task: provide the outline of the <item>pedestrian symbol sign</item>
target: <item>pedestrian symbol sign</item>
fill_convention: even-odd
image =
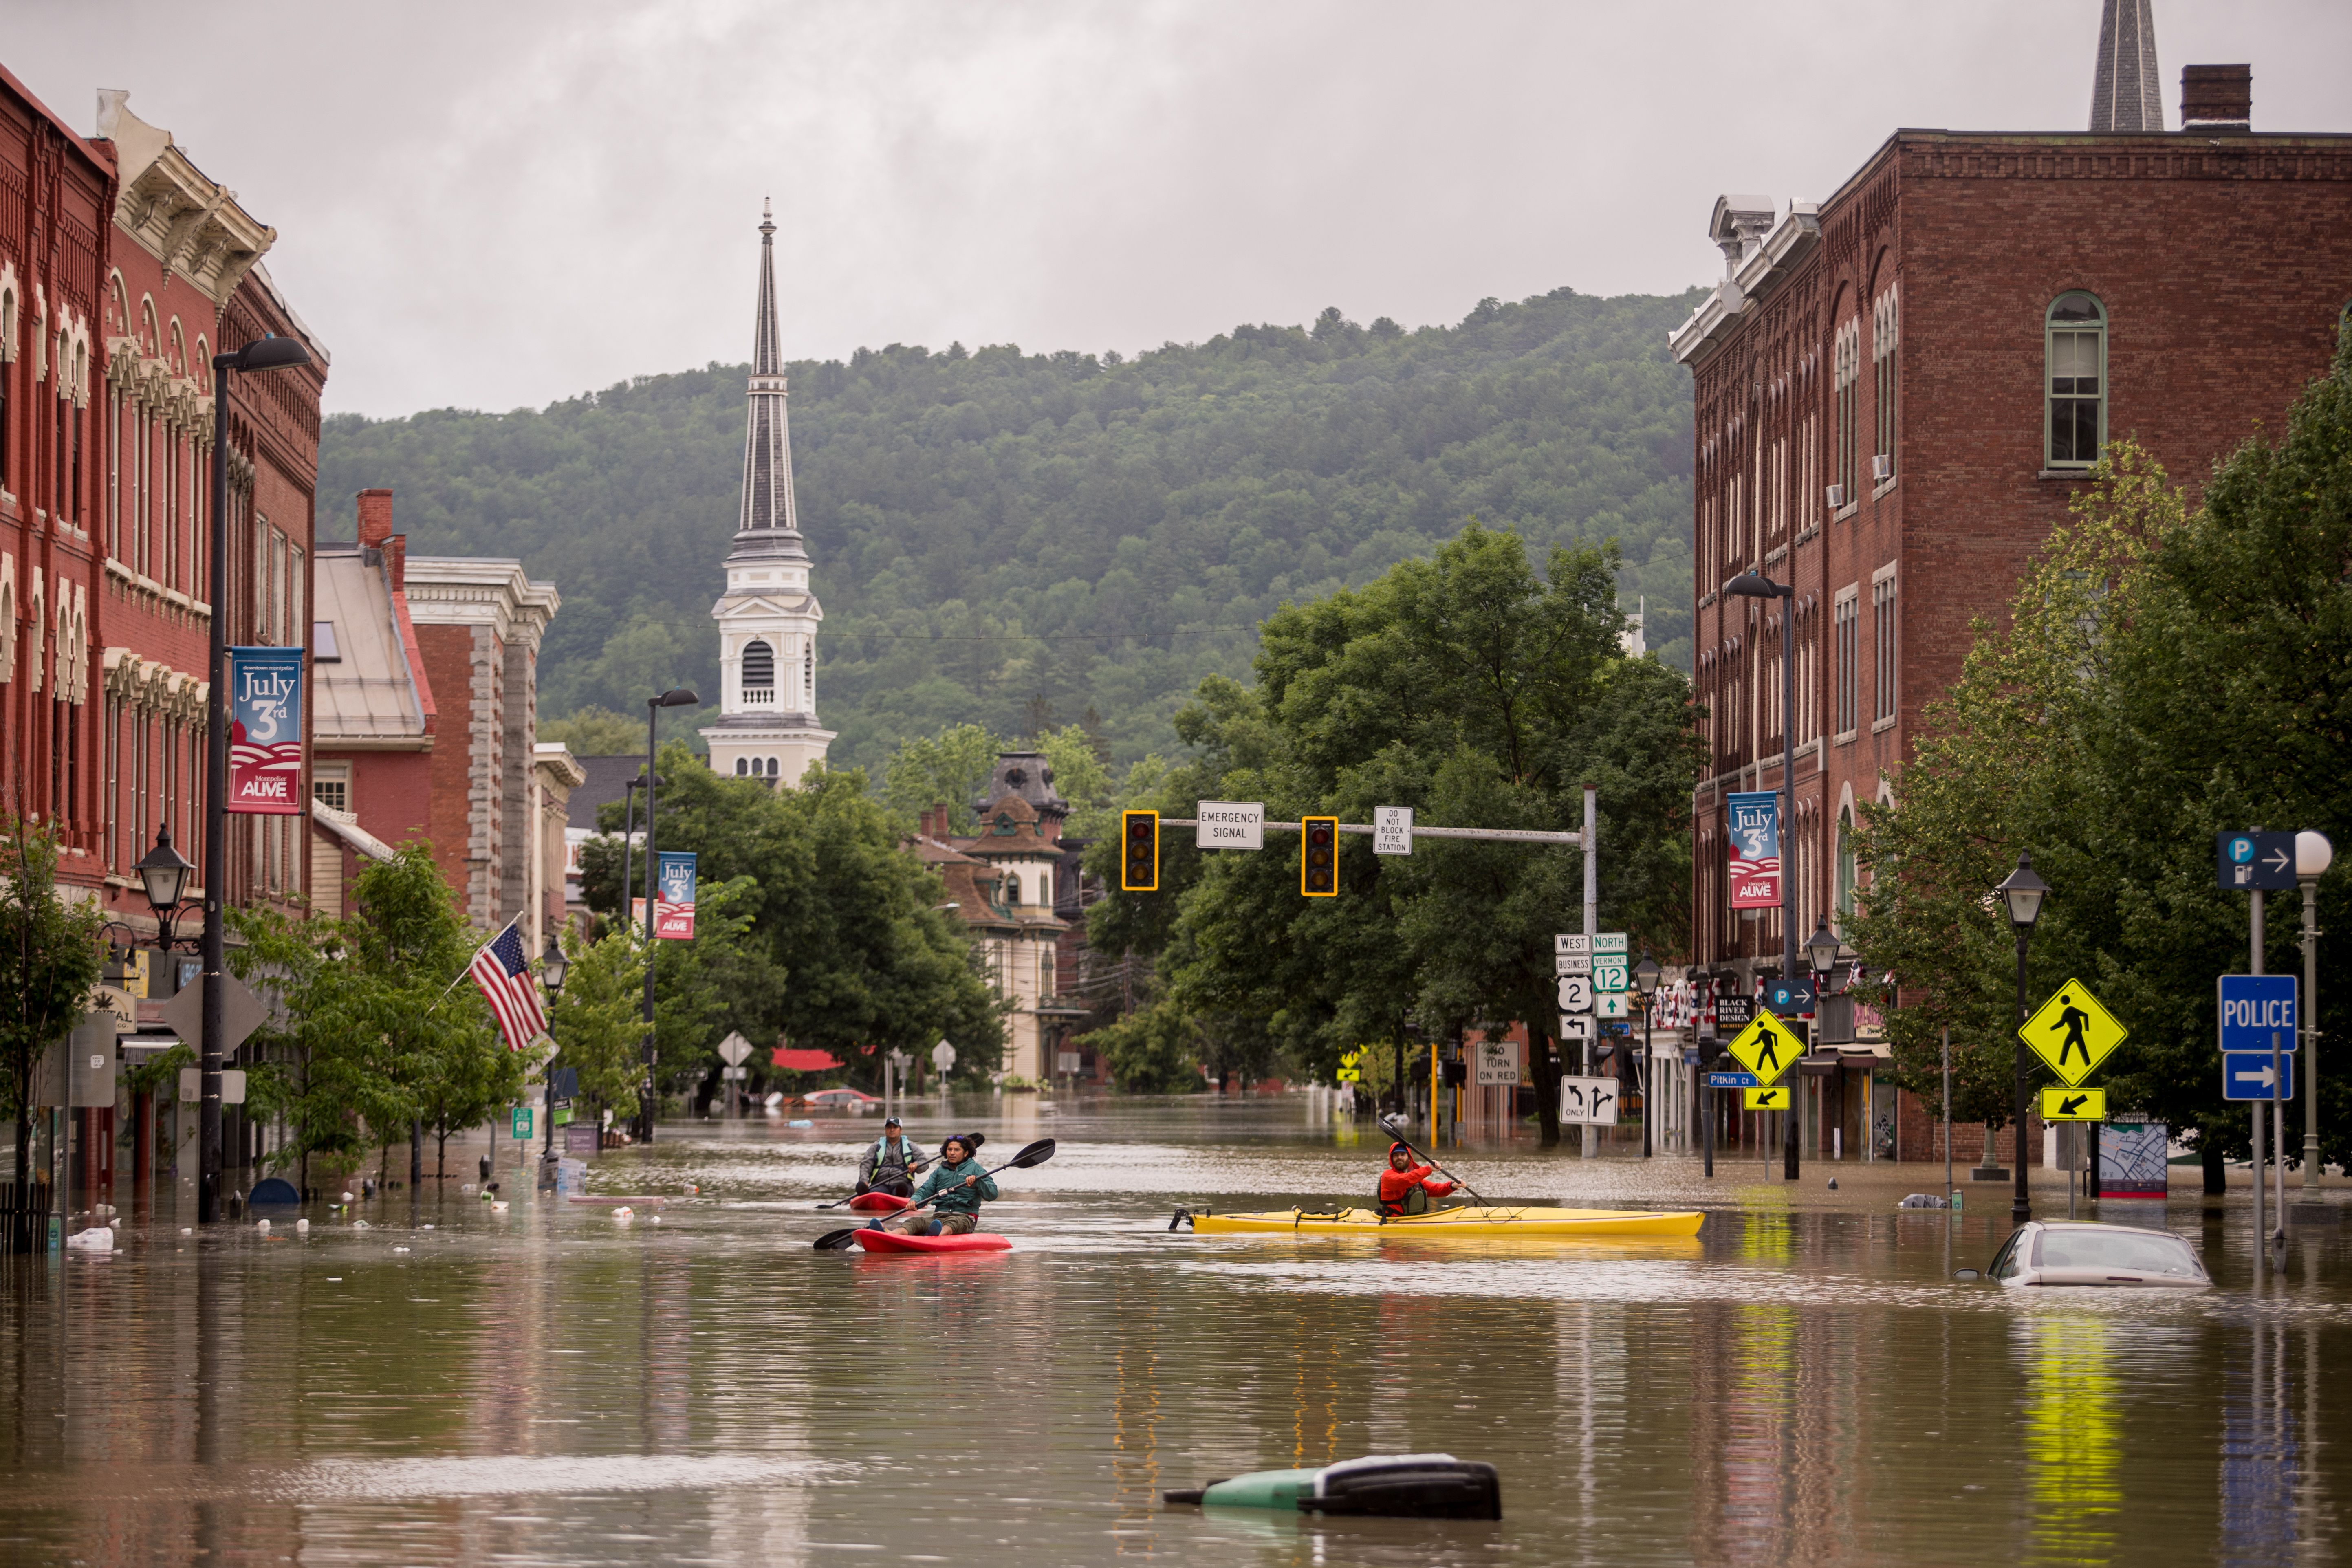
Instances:
[[[1786,1085],[1775,1085],[1769,1087],[1751,1087],[1741,1090],[1743,1110],[1787,1110],[1791,1105],[1791,1090]]]
[[[2070,981],[2049,998],[2019,1029],[2020,1036],[2069,1086],[2078,1084],[2125,1039],[2127,1032],[2079,981]]]
[[[1761,1086],[1776,1082],[1803,1054],[1803,1046],[1781,1020],[1768,1013],[1758,1015],[1728,1046],[1729,1054],[1748,1071],[1754,1074]],[[1776,1105],[1763,1109],[1782,1109]],[[1751,1101],[1749,1109],[1758,1109]]]
[[[2102,1121],[2105,1120],[2107,1091],[2104,1089],[2045,1088],[2040,1090],[2040,1116],[2044,1122],[2074,1121]]]

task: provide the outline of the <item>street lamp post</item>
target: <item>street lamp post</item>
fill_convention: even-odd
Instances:
[[[568,958],[563,952],[557,932],[550,930],[541,968],[541,982],[551,1002],[559,999],[568,970]],[[551,1054],[544,1069],[544,1112],[546,1122],[543,1131],[543,1161],[552,1161],[552,1136],[555,1093],[555,1076]]]
[[[2323,833],[2305,829],[2296,835],[2296,867],[2302,899],[2302,941],[2305,977],[2298,1016],[2303,1026],[2305,1126],[2303,1151],[2303,1184],[2315,1198],[2321,1180],[2321,1152],[2318,1128],[2317,1089],[2318,1086],[2317,1043],[2319,1036],[2316,994],[2316,886],[2332,863],[2332,844]]]
[[[650,1144],[654,1135],[655,1108],[654,1069],[656,1060],[654,1029],[655,1013],[655,935],[657,896],[657,872],[655,816],[657,726],[659,710],[666,707],[692,707],[698,704],[698,696],[689,688],[675,687],[647,699],[648,728],[645,827],[646,841],[645,866],[646,962],[642,1015],[645,1028],[641,1051],[643,1072],[640,1086],[640,1141]]]
[[[2025,1142],[2029,1106],[2030,1056],[2021,1030],[2027,1016],[2026,966],[2029,939],[2049,888],[2032,870],[2030,854],[2021,851],[2015,871],[1994,889],[2005,901],[2016,939],[2016,1019],[2014,1108],[2015,1175],[2012,1217],[2014,1225],[2025,1224],[2032,1216],[2028,1181],[2028,1156]]]
[[[1779,821],[1781,959],[1780,975],[1792,981],[1796,973],[1794,865],[1794,784],[1793,584],[1776,584],[1756,573],[1748,571],[1738,575],[1722,590],[1726,595],[1783,600],[1780,612],[1782,696],[1780,723],[1783,742],[1781,799]],[[1793,1182],[1800,1177],[1800,1119],[1793,1107],[1783,1114],[1785,1125],[1784,1179]]]
[[[1652,1017],[1656,992],[1660,984],[1661,969],[1645,949],[1640,962],[1635,967],[1633,977],[1643,999],[1644,1019],[1643,1053],[1643,1153],[1645,1160],[1653,1154],[1652,1127],[1654,1118],[1656,1068],[1652,1057]]]
[[[190,876],[196,868],[181,855],[173,845],[169,826],[160,826],[155,845],[133,867],[142,879],[144,893],[158,924],[158,948],[168,954],[175,942],[175,924]]]
[[[199,1223],[210,1223],[218,1216],[222,1149],[222,1077],[226,972],[224,904],[227,870],[226,835],[229,715],[227,618],[231,599],[228,578],[226,478],[229,371],[250,373],[308,364],[311,358],[299,340],[269,335],[213,358],[215,419],[208,521],[210,603],[202,970],[202,1010],[197,1201]]]

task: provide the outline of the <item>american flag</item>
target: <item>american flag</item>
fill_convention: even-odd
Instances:
[[[517,927],[512,923],[477,952],[467,971],[484,994],[510,1049],[523,1049],[546,1032],[548,1020]]]

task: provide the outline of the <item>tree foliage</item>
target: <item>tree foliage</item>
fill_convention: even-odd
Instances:
[[[2248,1150],[2246,1109],[2220,1099],[2215,975],[2247,967],[2246,896],[2216,888],[2215,836],[2251,826],[2321,830],[2341,843],[2352,820],[2352,336],[2326,375],[2306,389],[2278,443],[2252,442],[2219,465],[2195,510],[2145,453],[2128,442],[2109,449],[2070,523],[2054,533],[2018,593],[2007,629],[1981,626],[1963,672],[1896,784],[1897,807],[1867,811],[1862,847],[1873,872],[1853,937],[1874,966],[1893,971],[1903,1005],[1888,1015],[1896,1058],[1911,1086],[1933,1095],[1941,1030],[1952,1030],[1958,1117],[2005,1121],[2014,1079],[2015,956],[2006,921],[1985,897],[2026,850],[2053,889],[2030,943],[2029,1006],[2071,976],[2086,982],[2131,1032],[2100,1073],[2114,1107],[2159,1117],[2215,1159]],[[2352,1154],[2352,1090],[2331,1073],[2323,1078],[2323,1148],[2331,1162]],[[2272,971],[2298,967],[2299,900],[2273,897],[2265,935]],[[2352,979],[2352,964],[2321,943],[2321,998]],[[2337,875],[2319,883],[2320,924],[2341,901]]]
[[[706,1073],[718,1063],[714,1047],[731,1029],[764,1045],[786,1034],[794,1046],[827,1049],[851,1062],[862,1079],[879,1079],[879,1048],[926,1050],[944,1037],[958,1047],[958,1072],[984,1077],[999,1064],[1003,1040],[1001,1005],[979,972],[959,923],[941,910],[943,885],[904,847],[908,823],[868,795],[860,771],[813,773],[798,788],[772,789],[763,781],[717,775],[677,742],[661,754],[657,847],[695,852],[713,940],[704,947],[700,906],[695,942],[661,942],[656,957],[664,1081]],[[620,912],[617,837],[593,840],[583,857],[583,890],[592,907],[610,918]],[[618,805],[607,805],[601,825],[609,835],[620,826]]]
[[[1598,784],[1601,919],[1663,954],[1687,945],[1687,782],[1700,759],[1686,679],[1655,660],[1624,654],[1614,544],[1554,548],[1539,574],[1517,535],[1473,526],[1426,560],[1403,563],[1367,587],[1282,610],[1266,623],[1254,688],[1211,677],[1177,723],[1192,759],[1136,773],[1132,804],[1189,816],[1198,798],[1264,800],[1270,823],[1323,812],[1364,824],[1380,805],[1412,807],[1416,826],[1459,826],[1561,831],[1580,826],[1582,785]],[[1202,853],[1181,833],[1164,840],[1160,893],[1108,897],[1090,916],[1090,942],[1102,950],[1158,954],[1168,1003],[1191,1024],[1202,1061],[1250,1073],[1278,1058],[1324,1072],[1349,1046],[1528,1021],[1538,1043],[1534,1066],[1546,1138],[1556,1137],[1556,1070],[1543,1047],[1554,1019],[1552,935],[1581,926],[1582,857],[1574,848],[1417,837],[1410,858],[1376,858],[1366,837],[1342,837],[1338,899],[1307,900],[1298,895],[1297,837],[1270,832],[1266,853]],[[1117,886],[1117,845],[1106,842],[1093,858],[1108,885]]]
[[[1001,734],[1035,733],[1023,710],[1034,700],[1068,714],[1094,708],[1117,764],[1172,744],[1174,715],[1206,674],[1245,675],[1259,622],[1286,601],[1327,597],[1431,550],[1475,515],[1516,531],[1536,549],[1617,538],[1623,591],[1647,597],[1650,643],[1669,665],[1688,666],[1690,397],[1664,344],[1695,296],[1598,299],[1561,289],[1510,305],[1485,300],[1454,327],[1360,327],[1329,310],[1311,328],[1259,324],[1134,356],[894,345],[789,368],[798,503],[827,615],[818,679],[836,764],[876,769],[903,742],[971,721]],[[746,366],[713,364],[502,415],[441,409],[388,420],[338,415],[321,431],[321,531],[351,526],[352,494],[366,485],[397,489],[401,524],[419,551],[519,556],[564,594],[541,656],[541,712],[556,721],[592,706],[631,714],[647,693],[680,680],[715,691],[719,646],[707,609],[738,513]]]
[[[21,1187],[30,1179],[31,1113],[36,1099],[34,1079],[45,1052],[60,1043],[89,1012],[101,969],[100,936],[104,916],[95,904],[68,902],[58,896],[55,879],[58,850],[54,834],[46,826],[15,815],[6,821],[5,841],[0,847],[0,1111],[15,1121],[16,1163],[13,1180]],[[28,1244],[19,1236],[11,1245]]]

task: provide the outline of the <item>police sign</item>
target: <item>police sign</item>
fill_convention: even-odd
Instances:
[[[2223,1052],[2270,1051],[2274,1032],[2283,1049],[2291,1051],[2296,1047],[2297,1010],[2297,979],[2292,975],[2224,975],[2218,977],[2220,1047]]]

